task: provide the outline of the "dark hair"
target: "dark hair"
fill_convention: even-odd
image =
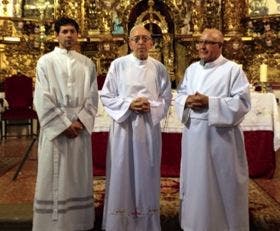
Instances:
[[[74,26],[77,32],[79,32],[79,26],[77,22],[73,19],[67,17],[63,17],[55,21],[55,32],[58,33],[60,32],[60,27],[65,25],[69,25],[69,24]]]

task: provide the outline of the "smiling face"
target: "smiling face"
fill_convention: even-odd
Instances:
[[[73,25],[69,24],[65,25],[60,26],[60,29],[58,33],[56,34],[60,49],[61,48],[63,48],[69,50],[74,49],[76,45],[78,37],[78,33],[76,29]]]
[[[215,29],[205,29],[202,34],[199,41],[198,42],[198,47],[199,57],[205,62],[203,63],[212,62],[215,60],[220,56],[222,51],[223,37],[222,33],[219,30]]]
[[[133,53],[138,59],[143,60],[147,59],[149,50],[152,48],[153,44],[150,32],[147,30],[142,26],[135,26],[131,31],[130,33],[129,42],[130,49],[134,52]]]

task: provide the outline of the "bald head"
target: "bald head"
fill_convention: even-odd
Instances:
[[[212,29],[205,29],[202,33],[199,41],[198,42],[198,49],[199,55],[203,63],[212,62],[218,58],[221,55],[222,51],[222,45],[224,40],[223,35],[219,30],[210,28]]]
[[[130,38],[134,36],[135,33],[139,31],[143,31],[144,33],[149,35],[150,37],[151,35],[151,33],[142,25],[135,25],[130,31],[129,38],[130,36]]]
[[[217,29],[213,28],[206,28],[202,33],[201,37],[205,36],[203,35],[208,35],[206,36],[212,39],[212,41],[219,42],[222,44],[224,40],[224,37],[221,31]]]
[[[131,29],[129,39],[129,45],[131,49],[133,52],[134,56],[141,60],[144,60],[148,58],[148,53],[151,48],[152,48],[153,44],[151,36],[151,34],[144,26],[140,25],[136,25]]]

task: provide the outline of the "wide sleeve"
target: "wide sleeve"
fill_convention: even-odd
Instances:
[[[71,121],[67,117],[65,112],[60,109],[57,105],[55,94],[51,94],[49,81],[45,70],[44,69],[44,64],[39,61],[36,68],[36,80],[35,85],[34,98],[33,102],[38,116],[41,128],[47,136],[49,140],[53,140],[55,138],[71,125]]]
[[[164,67],[160,65],[158,74],[159,74],[158,78],[160,89],[159,93],[159,97],[155,100],[149,100],[151,109],[150,111],[153,124],[154,125],[158,124],[165,117],[167,113],[172,100],[171,87],[171,83],[165,67]]]
[[[235,126],[239,125],[242,121],[246,113],[250,110],[251,106],[250,97],[249,84],[244,72],[240,68],[236,71],[232,71],[232,82],[230,88],[230,92],[229,96],[225,97],[209,97],[209,105],[208,118],[209,126],[226,127]]]
[[[79,120],[81,121],[89,133],[90,135],[93,131],[94,127],[95,118],[98,108],[98,94],[97,79],[96,70],[94,65],[92,62],[92,69],[90,81],[89,83],[85,83],[85,87],[86,89],[89,85],[89,90],[84,92],[86,92],[86,94],[85,99],[82,107],[78,115]]]
[[[116,63],[112,62],[108,71],[104,84],[100,93],[100,98],[105,110],[112,119],[119,123],[120,123],[126,120],[130,114],[131,112],[129,109],[131,103],[133,99],[131,98],[124,98],[119,95],[118,92],[117,76],[115,68],[115,64]]]
[[[185,107],[185,103],[188,96],[187,87],[187,81],[188,73],[188,69],[186,69],[183,80],[182,81],[179,85],[177,89],[177,95],[175,99],[175,107],[176,113],[180,121],[185,124],[189,118],[190,108]]]

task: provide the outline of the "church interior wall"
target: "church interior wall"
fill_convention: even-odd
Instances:
[[[279,1],[245,0],[137,0],[83,0],[79,1],[73,0],[16,0],[12,1],[1,1],[0,10],[0,85],[2,80],[10,75],[20,72],[35,79],[35,66],[38,59],[41,55],[53,49],[56,44],[53,27],[53,23],[56,18],[64,15],[75,18],[80,26],[79,46],[77,49],[89,57],[95,62],[98,74],[105,75],[112,60],[130,52],[127,45],[128,31],[136,24],[141,24],[151,31],[154,39],[154,46],[151,50],[150,55],[158,59],[165,64],[169,73],[174,86],[178,85],[183,76],[185,69],[189,64],[198,59],[196,48],[196,42],[205,27],[214,27],[220,29],[225,34],[225,42],[223,48],[224,56],[237,62],[242,66],[252,84],[259,83],[260,64],[268,65],[267,81],[277,86],[280,81],[280,5]]]

